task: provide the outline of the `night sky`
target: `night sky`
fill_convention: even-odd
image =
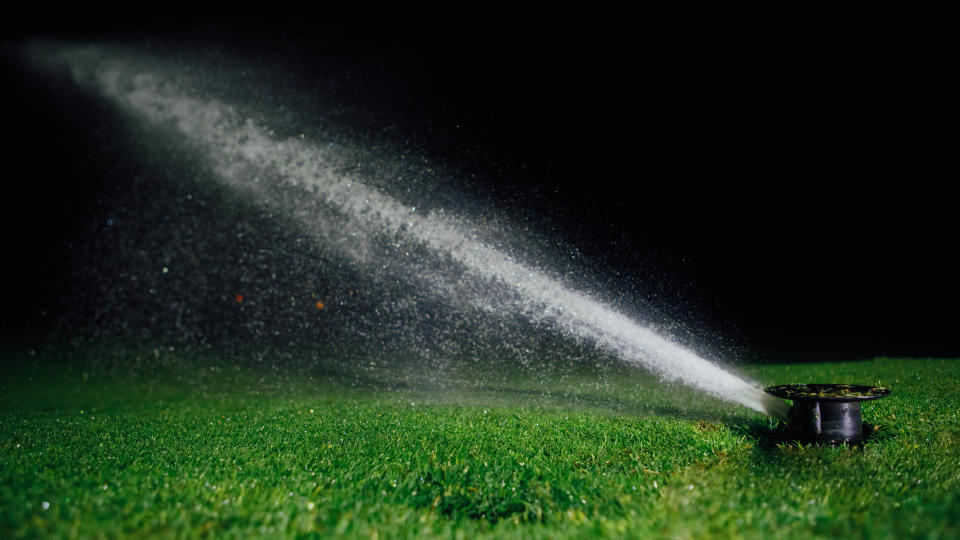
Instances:
[[[533,215],[595,260],[598,271],[653,281],[640,287],[685,316],[741,341],[764,359],[862,358],[877,355],[960,355],[955,323],[960,290],[956,283],[956,174],[948,164],[938,102],[940,71],[921,46],[886,33],[855,32],[841,26],[820,32],[790,31],[775,25],[764,30],[716,27],[709,23],[662,25],[656,20],[586,24],[532,20],[471,25],[459,20],[415,25],[308,23],[256,27],[246,23],[162,21],[146,25],[106,21],[75,24],[66,20],[49,24],[4,22],[8,42],[36,35],[77,39],[138,39],[144,36],[249,55],[283,58],[306,81],[324,57],[354,74],[355,85],[338,89],[339,96],[372,123],[393,125],[428,152],[483,175],[468,187],[502,211]],[[105,190],[80,111],[54,89],[40,88],[5,54],[5,166],[2,199],[4,310],[3,337],[10,344],[32,343],[51,332],[48,314],[68,298],[70,248]]]

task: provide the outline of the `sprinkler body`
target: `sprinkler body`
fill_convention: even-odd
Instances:
[[[812,442],[856,444],[863,439],[863,427],[861,413],[861,401],[883,398],[891,392],[887,389],[878,387],[832,384],[796,384],[769,387],[764,391],[775,396],[792,400],[794,404],[789,411],[790,429],[803,439]]]

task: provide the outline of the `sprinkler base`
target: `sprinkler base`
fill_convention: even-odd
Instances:
[[[800,384],[768,387],[765,392],[775,396],[792,400],[793,405],[788,412],[790,425],[789,429],[800,439],[811,442],[838,444],[856,444],[863,440],[863,426],[861,412],[861,401],[883,398],[891,393],[888,389],[875,387],[831,384]]]

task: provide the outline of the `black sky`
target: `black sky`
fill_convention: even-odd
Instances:
[[[605,261],[608,268],[629,273],[638,260],[661,273],[667,290],[700,306],[720,328],[737,332],[755,349],[774,357],[808,358],[889,355],[960,355],[955,326],[960,289],[956,284],[956,198],[940,104],[942,69],[916,34],[849,28],[788,29],[780,25],[727,27],[702,21],[695,25],[604,20],[583,25],[534,21],[452,19],[413,25],[314,23],[264,25],[224,21],[120,23],[114,20],[5,23],[8,42],[35,35],[76,39],[135,39],[154,36],[248,54],[278,55],[300,70],[320,69],[317,58],[337,58],[340,66],[365,75],[354,99],[419,135],[431,152],[487,174],[485,190],[525,194],[524,209],[550,217],[564,235]],[[85,158],[74,123],[67,126],[50,95],[40,97],[32,82],[6,62],[8,140],[3,195],[3,225],[7,239],[3,281],[8,292],[3,324],[9,341],[44,326],[36,308],[63,277],[69,231],[97,197],[97,183],[68,180]]]

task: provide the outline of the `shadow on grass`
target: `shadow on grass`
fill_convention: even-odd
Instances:
[[[792,448],[817,446],[830,447],[846,447],[852,450],[861,450],[866,446],[885,443],[898,437],[897,431],[890,428],[864,422],[862,426],[863,440],[853,444],[822,442],[813,442],[806,440],[801,431],[781,423],[774,429],[760,425],[754,425],[736,430],[753,439],[756,443],[754,447],[754,455],[764,461],[780,456],[784,450]]]

